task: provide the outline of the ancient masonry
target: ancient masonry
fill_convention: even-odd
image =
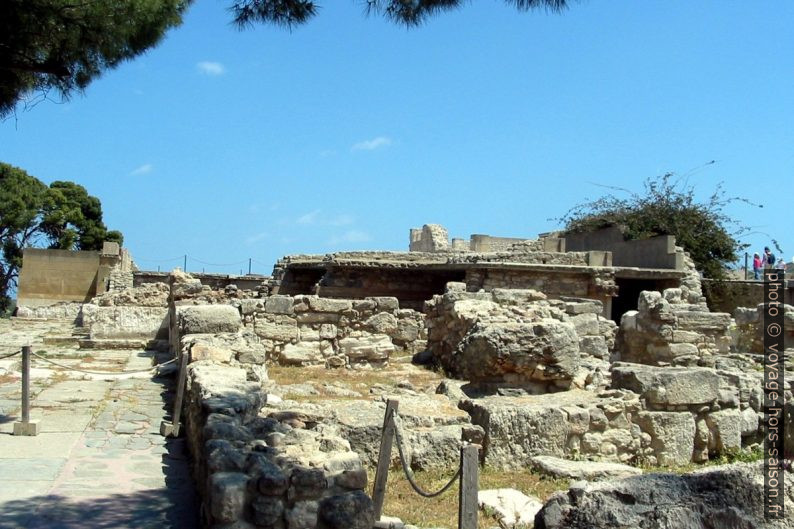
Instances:
[[[356,252],[285,257],[276,264],[273,275],[247,290],[232,284],[210,286],[176,269],[165,281],[130,287],[129,269],[110,273],[110,290],[88,302],[18,309],[20,317],[72,317],[84,330],[81,347],[142,347],[166,349],[188,360],[185,427],[207,528],[229,527],[370,529],[375,521],[365,470],[376,462],[386,398],[398,394],[401,422],[413,469],[455,468],[461,440],[482,445],[481,461],[489,466],[549,468],[559,459],[673,467],[760,448],[763,399],[758,308],[738,309],[735,316],[709,311],[693,261],[668,239],[642,243],[641,252],[609,235],[602,246],[565,252],[566,240],[553,234],[533,241],[480,236],[450,241],[443,226],[430,225],[411,231],[410,252]],[[386,392],[373,386],[367,396],[330,386],[336,396],[304,401],[277,398],[287,393],[268,378],[268,366],[376,371],[408,361],[442,370],[446,377],[432,393],[422,393],[407,385]],[[553,496],[536,517],[536,527],[599,527],[598,504],[620,503],[621,494],[635,494],[637,506],[649,501],[644,492],[658,486],[649,476],[636,476],[629,492],[613,484]],[[623,504],[613,510],[631,526],[639,515]],[[759,520],[755,497],[741,514],[743,520]],[[744,467],[726,472],[741,481],[755,480]],[[786,323],[794,329],[794,308],[786,306]],[[792,414],[791,391],[786,392],[786,411]],[[793,421],[788,421],[785,442],[790,443]],[[670,492],[670,501],[688,502]]]

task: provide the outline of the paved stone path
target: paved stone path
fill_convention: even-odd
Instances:
[[[103,380],[52,367],[39,360],[34,362],[37,377],[33,381],[31,418],[41,420],[41,433],[35,437],[16,437],[10,434],[13,422],[19,417],[20,382],[10,372],[0,377],[0,529],[132,528],[139,529],[158,528],[191,529],[198,526],[198,508],[183,439],[167,440],[159,435],[159,424],[170,409],[172,379],[142,375]],[[56,359],[60,362],[95,370],[144,370],[152,365],[152,354],[138,351],[96,351],[92,358]],[[0,368],[14,369],[9,359]]]

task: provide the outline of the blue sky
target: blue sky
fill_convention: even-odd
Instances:
[[[775,237],[790,261],[794,248],[790,207],[794,164],[794,3],[779,1],[760,6],[756,2],[584,0],[562,14],[520,13],[498,1],[476,2],[410,30],[364,14],[360,1],[326,0],[317,18],[291,32],[267,25],[240,32],[230,24],[226,1],[197,1],[179,27],[151,52],[108,73],[66,104],[43,103],[0,124],[0,160],[23,168],[44,181],[75,180],[101,199],[108,227],[124,232],[126,245],[143,269],[172,268],[189,255],[188,269],[238,274],[252,257],[254,273],[269,273],[280,255],[354,249],[407,249],[409,228],[432,222],[446,225],[454,237],[477,233],[528,238],[557,227],[553,221],[575,204],[606,192],[599,184],[640,189],[642,179],[670,171],[687,174],[704,197],[721,181],[727,192],[764,205],[764,210],[738,204],[728,210],[756,233],[746,240],[758,250]]]

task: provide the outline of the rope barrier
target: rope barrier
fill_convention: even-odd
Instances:
[[[0,356],[0,360],[1,360],[12,357],[21,353],[21,351],[17,351],[3,356]]]
[[[406,478],[415,492],[421,496],[427,498],[433,498],[441,495],[454,485],[460,476],[461,472],[461,466],[459,465],[457,470],[448,483],[447,483],[439,490],[435,492],[428,492],[424,490],[415,482],[413,474],[405,458],[401,434],[399,424],[394,419],[394,429],[398,452],[401,464]],[[394,417],[393,410],[391,415]]]
[[[44,361],[64,369],[92,375],[121,375],[147,373],[156,370],[161,367],[168,365],[175,362],[176,358],[170,360],[161,364],[158,364],[150,368],[144,370],[122,371],[118,372],[106,371],[95,371],[85,370],[61,364],[38,354],[33,351],[32,355]]]

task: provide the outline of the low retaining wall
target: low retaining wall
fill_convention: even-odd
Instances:
[[[286,412],[278,416],[260,417],[258,412],[266,400],[258,384],[246,382],[246,372],[242,369],[218,365],[207,360],[189,364],[186,400],[186,434],[194,462],[194,474],[202,501],[205,525],[212,529],[260,527],[279,529],[372,529],[374,522],[374,510],[371,500],[364,491],[367,485],[367,476],[358,457],[343,438],[326,433],[299,415]]]

